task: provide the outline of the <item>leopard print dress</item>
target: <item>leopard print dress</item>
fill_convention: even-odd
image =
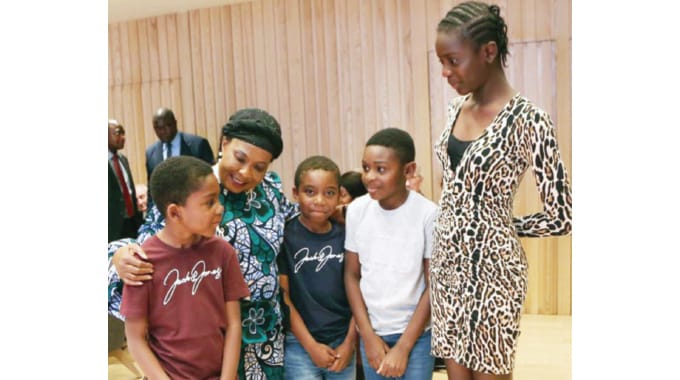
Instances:
[[[538,237],[569,234],[571,230],[571,193],[566,171],[559,153],[552,123],[548,115],[518,93],[511,99],[478,139],[470,143],[454,173],[451,169],[447,146],[452,127],[467,96],[457,97],[449,103],[447,126],[435,146],[435,151],[444,168],[443,185],[435,227],[430,279],[432,316],[432,354],[437,357],[454,359],[457,363],[475,371],[499,375],[512,373],[521,312],[527,289],[527,260],[518,236]],[[512,214],[514,196],[524,173],[531,166],[544,207],[543,212],[516,218]]]

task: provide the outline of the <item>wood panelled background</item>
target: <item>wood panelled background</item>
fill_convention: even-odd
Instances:
[[[446,103],[456,95],[441,77],[441,67],[433,50],[437,23],[457,1],[447,0],[261,0],[109,24],[109,117],[119,119],[127,129],[127,143],[123,152],[129,157],[135,179],[142,184],[146,178],[144,148],[156,140],[151,121],[154,111],[163,105],[174,110],[180,130],[207,137],[216,153],[220,130],[230,114],[243,107],[260,107],[272,113],[283,126],[284,152],[271,168],[279,173],[290,197],[295,165],[309,155],[324,154],[334,159],[343,171],[359,167],[365,141],[377,130],[390,126],[406,129],[415,139],[419,170],[425,179],[421,190],[437,202],[442,168],[433,156],[432,145],[444,127]],[[560,148],[571,178],[571,0],[497,0],[508,26],[511,53],[507,74],[514,87],[549,112],[556,126]],[[571,315],[571,237],[522,240],[529,262],[529,291],[525,305],[525,313]],[[515,202],[516,215],[538,211],[542,207],[531,173],[526,174]]]

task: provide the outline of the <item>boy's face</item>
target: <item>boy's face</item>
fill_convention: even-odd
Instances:
[[[332,172],[321,169],[311,169],[302,173],[300,180],[299,186],[293,189],[294,198],[298,201],[301,214],[300,218],[307,226],[318,226],[326,223],[333,214],[340,200],[339,195],[339,184],[336,175]]]
[[[365,148],[362,163],[362,180],[371,198],[378,201],[383,208],[390,209],[393,204],[396,203],[395,207],[401,203],[401,199],[407,191],[405,186],[407,166],[402,164],[393,149],[378,145],[370,145]]]
[[[184,227],[191,233],[208,237],[214,236],[216,228],[221,220],[224,209],[219,200],[219,186],[216,178],[212,173],[204,178],[202,185],[198,190],[190,194],[183,206],[179,206],[181,221]]]
[[[219,173],[222,185],[230,192],[235,193],[241,193],[255,188],[263,179],[267,171],[272,160],[272,154],[266,150],[237,138],[233,138],[229,140],[225,139],[222,140],[222,157],[219,164]]]

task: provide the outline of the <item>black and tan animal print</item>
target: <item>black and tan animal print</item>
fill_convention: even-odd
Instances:
[[[518,237],[562,235],[571,233],[571,193],[566,171],[559,153],[552,123],[546,113],[518,94],[512,98],[477,140],[468,146],[455,172],[451,170],[446,148],[452,127],[466,97],[458,97],[451,102],[448,109],[447,126],[435,146],[435,151],[444,168],[443,187],[435,225],[434,248],[431,260],[432,354],[437,357],[450,358],[472,370],[500,375],[512,372],[521,313],[527,289],[527,260]],[[516,218],[512,214],[514,197],[523,175],[528,168],[532,169],[544,207],[543,212]]]

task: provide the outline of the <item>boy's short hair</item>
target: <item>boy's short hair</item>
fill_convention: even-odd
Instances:
[[[295,174],[294,181],[296,189],[300,184],[302,176],[306,171],[318,169],[328,171],[333,173],[337,181],[338,185],[340,184],[340,171],[336,163],[332,160],[325,156],[318,155],[314,156],[311,156],[302,161],[297,167]]]
[[[197,158],[190,156],[175,156],[167,159],[158,165],[153,171],[150,179],[149,190],[154,201],[162,215],[166,218],[166,211],[168,206],[173,203],[180,205],[184,205],[189,195],[200,188],[205,177],[213,173],[211,166],[205,162]]]
[[[350,171],[343,173],[340,179],[340,186],[344,187],[353,199],[358,197],[367,193],[367,190],[364,185],[361,178],[362,174],[356,171]]]
[[[408,132],[397,128],[385,128],[376,133],[367,141],[366,146],[377,145],[393,149],[402,164],[406,164],[415,160],[415,148],[413,139]]]

